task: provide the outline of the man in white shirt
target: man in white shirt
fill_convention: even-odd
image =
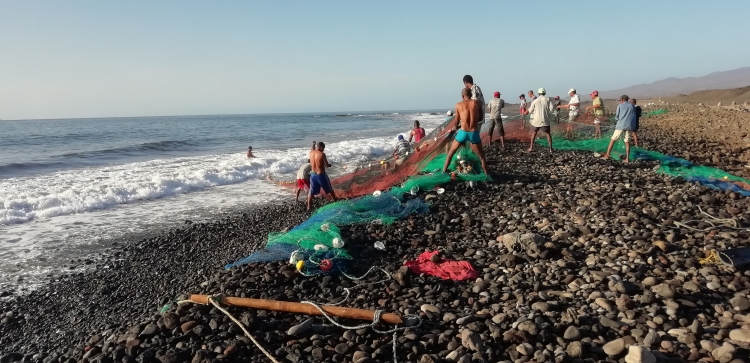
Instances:
[[[479,86],[475,84],[471,75],[464,75],[463,80],[465,87],[471,89],[472,93],[472,100],[478,100],[481,105],[479,125],[483,124],[485,120],[484,112],[486,105],[482,92]]]
[[[580,99],[577,93],[575,88],[571,88],[568,93],[571,98],[568,104],[559,106],[561,108],[565,108],[569,109],[569,121],[574,121],[579,114],[580,106]]]
[[[530,122],[532,127],[532,132],[530,144],[528,151],[529,152],[533,151],[533,147],[538,131],[543,131],[546,135],[548,143],[549,151],[552,154],[552,145],[550,123],[553,117],[554,103],[546,97],[546,91],[543,87],[538,90],[539,95],[531,104],[529,108],[529,112],[531,116]]]

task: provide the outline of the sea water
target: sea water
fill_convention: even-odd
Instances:
[[[312,141],[326,142],[326,153],[333,166],[329,172],[333,175],[343,174],[360,163],[379,159],[393,152],[399,134],[407,135],[416,119],[428,132],[446,119],[445,113],[436,111],[391,111],[387,112],[193,116],[0,121],[0,291],[31,289],[45,282],[71,260],[94,256],[109,247],[111,241],[149,231],[156,232],[180,225],[186,220],[202,221],[240,208],[294,198],[290,191],[266,180],[269,174],[273,180],[293,181],[299,168],[306,160]],[[252,145],[255,158],[246,158],[247,147]]]

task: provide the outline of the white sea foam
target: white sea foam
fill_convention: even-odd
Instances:
[[[255,150],[256,158],[248,158],[242,153],[161,159],[113,166],[64,171],[31,177],[0,180],[0,224],[12,224],[52,217],[87,212],[139,201],[150,200],[200,191],[217,186],[241,183],[252,179],[264,179],[269,174],[281,179],[293,179],[298,169],[307,158],[307,148],[297,148],[285,150]],[[340,174],[346,172],[345,165],[350,167],[392,152],[396,137],[390,138],[371,138],[330,143],[326,147],[326,153],[333,166],[331,174]],[[437,118],[424,126],[433,126],[443,119]],[[402,133],[408,138],[408,132]]]

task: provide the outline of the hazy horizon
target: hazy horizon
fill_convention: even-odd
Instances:
[[[293,113],[374,112],[379,111],[332,111],[328,110],[449,110],[458,100],[464,74],[471,74],[488,99],[497,90],[508,103],[515,103],[519,94],[545,86],[550,96],[565,96],[568,89],[605,91],[670,78],[694,77],[748,66],[750,51],[725,34],[742,34],[748,2],[733,0],[707,5],[696,0],[652,2],[635,0],[624,5],[604,2],[594,7],[568,7],[558,3],[531,7],[524,3],[473,2],[471,7],[446,1],[435,1],[426,6],[420,3],[246,3],[156,2],[136,1],[125,3],[78,1],[69,2],[39,1],[17,2],[0,0],[0,50],[0,119],[6,120]],[[664,16],[678,10],[679,16]]]

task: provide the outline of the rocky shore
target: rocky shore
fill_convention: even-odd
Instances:
[[[341,229],[349,251],[355,257],[350,272],[360,276],[372,266],[385,268],[393,278],[375,272],[358,282],[342,276],[303,277],[285,262],[250,265],[225,271],[222,264],[237,260],[264,243],[268,232],[292,227],[308,217],[293,205],[272,206],[218,222],[197,224],[117,250],[97,264],[95,271],[63,277],[34,293],[0,303],[0,361],[83,362],[265,362],[270,361],[222,312],[210,306],[169,304],[191,292],[290,301],[336,302],[345,297],[344,287],[353,291],[343,306],[420,315],[423,324],[396,334],[395,349],[400,362],[700,362],[750,362],[750,272],[698,262],[706,250],[750,246],[748,231],[726,229],[698,231],[678,227],[673,223],[707,219],[698,208],[716,217],[734,219],[742,226],[750,226],[750,210],[747,198],[656,174],[652,162],[635,162],[629,165],[598,159],[588,152],[523,153],[523,146],[510,141],[511,151],[490,150],[488,157],[496,181],[471,188],[466,184],[447,185],[445,194],[422,194],[433,203],[429,215],[414,215],[391,225],[354,225]],[[228,308],[279,362],[384,362],[393,361],[393,336],[365,328],[347,331],[323,318],[260,310]],[[424,251],[439,249],[443,258],[469,261],[479,274],[477,280],[454,282],[410,273],[401,266]],[[677,156],[686,151],[702,161],[706,148],[693,148],[698,139],[669,133],[669,122],[677,122],[680,113],[644,120],[640,137],[648,147]],[[736,146],[720,144],[721,158],[733,160]],[[386,251],[375,250],[374,241],[385,241]],[[682,123],[691,122],[692,113],[683,113]],[[344,325],[360,325],[360,321],[340,320]],[[704,223],[693,223],[699,230],[710,226]]]

